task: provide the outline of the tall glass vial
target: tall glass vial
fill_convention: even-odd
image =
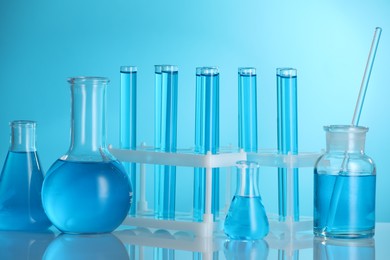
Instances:
[[[216,154],[219,148],[219,72],[217,67],[203,67],[201,68],[197,68],[196,79],[196,96],[195,137],[195,152],[201,154],[206,154],[209,152],[212,154]],[[206,169],[202,168],[194,168],[194,195],[193,199],[194,209],[194,219],[197,221],[202,221],[205,210],[205,181]],[[212,168],[212,197],[211,212],[214,216],[214,220],[219,215],[219,168]]]
[[[163,152],[176,152],[177,136],[177,113],[178,91],[178,67],[171,65],[157,65],[155,68],[155,86],[156,90],[155,103],[155,150]],[[175,215],[176,178],[176,166],[158,165],[155,168],[155,217],[162,219],[174,219]]]
[[[281,154],[298,154],[298,129],[297,124],[298,120],[297,107],[297,73],[296,69],[290,68],[279,68],[276,70],[277,78],[277,129],[278,151]],[[287,215],[292,216],[295,221],[299,221],[299,197],[298,174],[298,169],[296,168],[292,169],[293,198],[290,198],[292,202],[291,208],[288,208],[287,193],[287,177],[288,168],[278,168],[279,217],[280,221],[285,221]]]
[[[132,197],[132,188],[127,174],[121,163],[110,154],[106,147],[105,107],[106,101],[106,89],[109,79],[101,77],[76,77],[68,80],[71,86],[71,141],[69,151],[54,163],[49,170],[43,182],[42,193],[43,206],[48,217],[59,230],[66,233],[98,233],[111,232],[122,223],[130,208]]]
[[[41,168],[36,147],[36,121],[19,120],[10,122],[11,132],[9,149],[0,177],[0,230],[31,231],[38,231],[46,230],[51,224],[44,211],[41,198],[41,189],[44,177],[43,171]]]
[[[259,191],[258,186],[259,165],[256,162],[240,161],[237,164],[237,188],[227,215],[225,220],[224,229],[225,234],[231,239],[248,240],[256,240],[264,238],[269,233],[269,224]]]
[[[314,233],[316,236],[332,238],[368,238],[374,236],[375,226],[375,201],[376,179],[376,169],[373,160],[365,154],[364,150],[365,146],[365,138],[368,128],[348,125],[333,125],[324,127],[326,134],[326,153],[321,156],[315,164],[314,175]]]
[[[137,66],[120,66],[120,80],[121,85],[120,100],[120,147],[123,149],[128,149],[135,150],[137,145],[136,133],[137,123]],[[136,211],[137,192],[136,177],[136,163],[132,163],[122,162],[130,178],[133,190],[133,199],[134,203],[132,203],[129,214],[135,215]]]
[[[238,68],[238,94],[239,132],[239,147],[247,152],[257,152],[258,147],[257,130],[257,88],[256,69],[248,67],[249,68]]]

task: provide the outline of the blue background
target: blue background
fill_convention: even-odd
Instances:
[[[216,65],[220,70],[221,145],[237,145],[237,68],[241,66],[255,66],[258,72],[259,148],[276,148],[276,89],[275,68],[280,67],[295,67],[298,71],[299,151],[318,152],[325,147],[324,124],[350,124],[375,26],[381,26],[383,31],[360,123],[371,128],[367,136],[366,151],[377,163],[377,220],[390,222],[390,208],[388,203],[390,178],[389,141],[389,83],[388,78],[390,63],[390,2],[386,0],[365,1],[361,0],[283,1],[244,0],[240,1],[198,0],[133,1],[129,0],[91,1],[61,0],[13,1],[0,0],[0,163],[4,162],[9,142],[9,120],[28,119],[38,121],[38,150],[44,171],[59,157],[67,151],[69,144],[70,112],[70,92],[66,78],[78,75],[96,75],[109,77],[112,81],[108,91],[107,124],[108,130],[107,141],[117,147],[119,142],[119,66],[124,65],[138,65],[138,141],[153,144],[153,132],[154,64],[174,64],[179,66],[178,147],[192,147],[194,140],[195,66]],[[302,213],[311,215],[312,208],[311,195],[312,179],[311,171],[301,174],[302,190]],[[266,207],[275,210],[274,196],[267,189],[267,185],[262,182],[261,187]],[[262,172],[263,182],[267,182],[269,175],[277,173],[265,168]]]

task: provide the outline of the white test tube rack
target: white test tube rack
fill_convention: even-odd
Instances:
[[[147,148],[141,145],[137,150],[116,149],[109,145],[109,150],[118,160],[140,164],[139,187],[139,197],[137,202],[137,214],[134,216],[128,216],[123,223],[123,225],[156,229],[191,232],[196,236],[203,237],[212,237],[214,232],[223,230],[223,221],[213,222],[213,216],[211,212],[212,168],[218,168],[231,167],[235,166],[237,161],[244,160],[256,161],[262,166],[288,169],[287,186],[287,215],[285,221],[281,222],[276,215],[268,214],[270,225],[270,238],[273,233],[275,238],[279,239],[278,234],[283,233],[284,238],[290,237],[291,238],[298,232],[311,230],[313,225],[312,218],[301,217],[299,221],[293,221],[293,191],[292,168],[313,167],[320,153],[301,153],[297,155],[289,154],[285,155],[267,152],[251,153],[246,153],[242,151],[233,150],[217,154],[213,154],[209,153],[205,155],[197,154],[186,151],[180,151],[173,153],[155,151],[151,148]],[[174,220],[155,219],[153,213],[148,207],[145,194],[146,187],[145,178],[145,164],[151,164],[177,166],[206,168],[205,212],[204,217],[202,222],[196,222],[188,218],[184,220],[178,218]]]

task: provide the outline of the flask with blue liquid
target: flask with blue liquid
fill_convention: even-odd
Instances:
[[[124,167],[107,151],[105,136],[106,132],[105,125],[105,104],[106,90],[109,80],[103,77],[76,77],[68,80],[71,86],[72,105],[71,110],[71,143],[68,152],[54,163],[49,170],[43,182],[42,195],[43,206],[48,217],[59,230],[66,233],[100,233],[111,232],[121,224],[127,215],[132,201],[132,187]]]
[[[224,231],[227,236],[232,239],[243,240],[256,240],[264,238],[269,233],[269,224],[260,194],[258,186],[259,164],[255,162],[245,161],[239,161],[237,164],[237,188],[224,223]]]
[[[35,144],[36,121],[19,120],[10,122],[11,132],[10,146],[0,177],[0,230],[27,231],[43,231],[52,225],[47,217],[42,206],[41,195],[41,188],[44,177]]]
[[[345,238],[349,239],[358,238],[369,238],[374,236],[375,228],[375,202],[376,180],[376,168],[372,159],[365,154],[365,138],[368,128],[359,126],[345,125],[333,125],[324,127],[326,134],[326,152],[318,160],[315,165],[314,172],[314,233],[316,236],[329,238]]]

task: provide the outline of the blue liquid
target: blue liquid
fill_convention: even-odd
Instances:
[[[266,241],[261,239],[262,240],[252,241],[251,242],[238,240],[229,240],[225,242],[224,247],[224,253],[226,260],[263,260],[267,260],[268,258],[269,247]]]
[[[227,216],[225,222],[224,227],[224,231],[227,236],[233,239],[248,240],[254,240],[264,238],[268,234],[269,230],[269,225],[267,217],[260,196],[252,197],[234,196]]]
[[[42,193],[43,206],[48,217],[57,228],[63,232],[70,233],[96,233],[111,232],[120,225],[128,213],[132,199],[132,189],[127,175],[124,170],[122,165],[117,161],[101,162],[85,162],[57,160],[49,170],[43,184]]]
[[[238,95],[239,109],[239,147],[243,149],[247,152],[257,152],[258,147],[257,146],[257,100],[257,94],[256,75],[243,75],[239,74],[239,91]]]
[[[313,255],[313,259],[319,260],[340,259],[366,260],[375,260],[375,239],[357,239],[353,240],[349,239],[344,242],[343,240],[339,239],[324,239],[314,238]]]
[[[338,238],[372,237],[374,235],[375,221],[375,195],[376,175],[356,176],[347,176],[337,175],[319,174],[315,171],[314,178],[314,233],[319,236],[324,236]],[[334,214],[333,221],[329,221],[330,211],[330,204],[334,188],[337,182],[342,182],[343,188],[340,193]]]
[[[52,225],[44,212],[41,199],[41,190],[43,179],[43,174],[41,170],[36,152],[13,152],[9,151],[0,178],[0,230],[36,231],[45,230]]]
[[[298,132],[297,123],[298,119],[297,110],[297,76],[286,76],[280,74],[278,70],[277,79],[277,108],[278,114],[277,118],[278,122],[278,150],[280,154],[298,154]],[[287,168],[278,168],[279,214],[280,220],[284,221],[287,214]],[[298,175],[298,169],[294,168],[293,171],[293,206],[293,216],[295,221],[299,221],[299,198]]]
[[[121,71],[120,75],[121,77],[121,92],[120,115],[120,147],[123,149],[130,149],[135,150],[137,145],[136,136],[136,129],[137,121],[136,123],[137,109],[137,71]],[[130,211],[130,215],[135,215],[136,211],[136,200],[137,202],[136,193],[136,164],[124,162],[123,164],[132,184],[133,192],[133,199],[134,203],[132,203]]]
[[[216,154],[219,147],[219,74],[197,74],[196,83],[196,101],[195,136],[195,152],[201,154],[205,154],[209,152]],[[194,168],[194,219],[197,221],[202,221],[205,210],[205,189],[206,169],[202,168]],[[212,197],[211,212],[214,216],[214,221],[219,214],[219,168],[212,168]]]
[[[115,260],[130,260],[129,255],[127,254],[125,245],[113,234],[107,234],[81,235],[67,234],[60,234],[48,247],[42,259],[49,260],[75,260],[79,259],[88,260],[108,260],[106,259]]]
[[[156,108],[155,147],[157,151],[168,152],[176,152],[177,132],[177,115],[178,81],[178,71],[166,71],[163,66],[161,74],[156,72]],[[174,219],[175,215],[176,178],[176,166],[156,165],[155,170],[155,214],[157,218],[166,219]]]

